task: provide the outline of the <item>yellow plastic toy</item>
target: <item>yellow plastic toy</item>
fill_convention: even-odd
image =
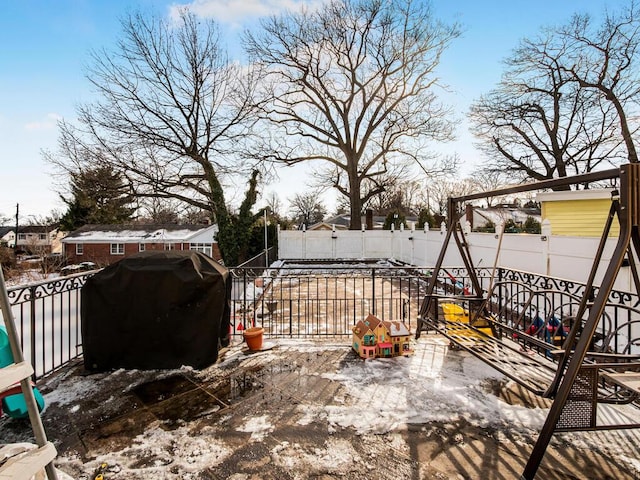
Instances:
[[[446,322],[460,323],[466,325],[470,325],[484,334],[490,336],[494,336],[490,325],[483,317],[477,317],[471,325],[469,311],[458,304],[452,303],[442,303],[441,306]],[[463,335],[474,338],[481,338],[483,336],[471,330],[469,330]]]

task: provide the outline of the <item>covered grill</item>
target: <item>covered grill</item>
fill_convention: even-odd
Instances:
[[[216,361],[219,347],[229,344],[230,298],[231,281],[228,270],[206,255],[192,251],[171,251],[167,252],[141,252],[109,266],[88,279],[82,290],[81,322],[85,368],[92,371],[103,371],[120,368],[139,369],[162,369],[186,366],[203,369]]]

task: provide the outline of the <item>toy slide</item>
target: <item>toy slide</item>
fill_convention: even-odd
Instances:
[[[29,415],[26,404],[20,385],[15,386],[0,393],[0,398],[2,401],[0,409],[0,415],[4,412],[12,418],[25,418]],[[5,327],[0,324],[0,368],[10,365],[14,362],[10,347],[8,336]],[[40,411],[44,409],[44,399],[38,389],[34,387],[33,392]]]

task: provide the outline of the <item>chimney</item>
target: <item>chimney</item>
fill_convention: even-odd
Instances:
[[[470,228],[473,229],[473,207],[471,204],[467,204],[465,212],[466,220],[470,224]]]

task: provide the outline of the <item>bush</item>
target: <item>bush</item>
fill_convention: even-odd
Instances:
[[[436,228],[436,221],[434,217],[428,209],[424,208],[419,211],[418,218],[417,229],[423,229],[425,225],[428,225],[430,229]]]
[[[8,247],[1,246],[0,249],[0,265],[2,269],[5,279],[8,279],[14,275],[16,271],[17,263],[15,256],[14,250]]]
[[[495,223],[490,220],[486,220],[488,221],[482,226],[475,229],[478,232],[491,233],[495,233]]]
[[[400,229],[400,225],[404,225],[405,229],[407,227],[405,219],[405,216],[397,211],[389,213],[386,217],[383,227],[384,230],[390,230],[393,223],[395,231]]]
[[[530,216],[528,216],[523,226],[523,230],[525,233],[536,234],[540,234],[541,232],[541,223],[534,218]]]
[[[515,222],[513,219],[509,219],[505,222],[504,227],[504,232],[507,233],[520,233],[520,228]]]

